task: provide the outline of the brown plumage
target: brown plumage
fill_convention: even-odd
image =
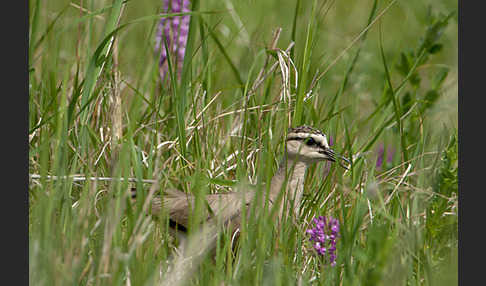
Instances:
[[[195,206],[195,199],[193,195],[174,189],[168,189],[164,191],[163,200],[157,197],[152,200],[152,206],[151,213],[156,216],[159,215],[162,208],[164,206],[166,210],[173,228],[177,227],[181,231],[185,232],[188,227],[189,223],[190,210]],[[248,206],[253,199],[254,193],[252,192],[247,192],[245,198],[243,198],[243,192],[227,192],[229,193],[208,194],[205,198],[208,205],[202,209],[206,220],[216,219],[218,217],[222,218],[223,222],[232,222],[237,228],[239,225],[239,211],[243,202]]]
[[[336,154],[328,145],[326,136],[320,131],[307,125],[288,129],[286,140],[286,151],[283,159],[279,165],[278,170],[272,179],[268,199],[270,208],[278,203],[280,207],[277,213],[279,220],[287,212],[283,209],[284,205],[294,210],[294,216],[298,216],[300,208],[300,202],[302,197],[305,172],[309,164],[327,160],[334,162],[339,158],[349,163],[347,159]],[[206,220],[220,220],[226,225],[230,224],[235,230],[240,226],[242,206],[248,208],[255,198],[255,190],[210,194],[205,197],[207,204],[204,210]],[[174,189],[168,189],[163,191],[162,201],[159,197],[153,198],[151,211],[152,215],[158,215],[163,207],[168,215],[171,227],[181,232],[187,232],[190,212],[195,203],[193,195]],[[136,198],[136,190],[132,188],[132,197]],[[284,204],[283,199],[287,199],[287,204]],[[286,192],[281,195],[282,190]]]

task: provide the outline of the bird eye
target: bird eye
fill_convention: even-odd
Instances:
[[[316,141],[312,138],[308,138],[306,142],[306,143],[307,146],[311,146],[316,144]]]

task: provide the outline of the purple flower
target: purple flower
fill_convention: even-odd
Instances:
[[[395,154],[395,149],[392,147],[387,150],[386,150],[384,145],[382,142],[379,146],[377,151],[378,155],[377,154],[376,168],[382,168],[384,161],[385,153],[386,151],[387,157],[386,162],[388,163],[386,164],[391,164],[393,160],[394,152]]]
[[[305,231],[310,236],[309,241],[314,242],[313,246],[316,251],[319,255],[323,256],[327,254],[329,257],[329,261],[331,266],[335,266],[337,257],[336,252],[336,242],[339,235],[339,221],[332,217],[326,218],[328,217],[320,216],[318,218],[314,218],[312,221],[315,226]]]
[[[183,16],[165,17],[160,20],[157,28],[155,48],[156,52],[160,52],[160,59],[159,64],[161,79],[164,80],[168,73],[167,52],[165,45],[166,42],[171,58],[172,66],[177,69],[177,75],[179,79],[180,77],[182,69],[186,46],[189,27],[190,17],[188,14]],[[163,0],[163,13],[173,13],[190,12],[190,0]]]

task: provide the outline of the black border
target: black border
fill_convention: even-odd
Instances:
[[[2,275],[2,284],[9,285],[28,285],[29,281],[28,252],[29,247],[28,232],[28,134],[28,52],[29,18],[28,1],[9,1],[4,3],[2,10],[4,15],[0,19],[3,32],[2,43],[2,93],[3,101],[0,119],[2,123],[2,148],[3,154],[1,162],[2,170],[2,196],[0,209],[2,236],[2,257],[5,263],[2,272],[9,275]]]
[[[486,206],[484,180],[484,168],[480,165],[484,162],[483,158],[484,142],[481,135],[485,130],[484,126],[485,105],[480,102],[481,97],[484,97],[484,84],[486,80],[483,63],[486,47],[483,42],[484,34],[484,10],[478,4],[476,8],[470,4],[482,2],[458,1],[459,8],[458,21],[458,63],[459,73],[458,84],[459,88],[458,97],[458,131],[459,153],[459,197],[458,216],[459,224],[458,228],[459,246],[458,252],[459,264],[459,285],[481,285],[485,282],[475,283],[475,281],[484,281],[484,240],[482,233]]]

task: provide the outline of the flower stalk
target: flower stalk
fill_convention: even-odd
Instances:
[[[159,66],[161,79],[164,81],[168,73],[168,56],[170,56],[171,61],[177,70],[177,78],[180,79],[183,65],[189,29],[190,17],[189,15],[184,15],[182,16],[162,17],[158,24],[155,42],[155,49],[160,55]],[[189,0],[163,0],[163,9],[164,13],[181,13],[190,12],[190,8],[191,4]]]

